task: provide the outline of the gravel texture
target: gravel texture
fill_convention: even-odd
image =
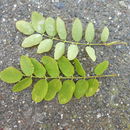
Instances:
[[[104,25],[108,26],[110,30],[110,36],[109,41],[114,41],[119,40],[123,41],[128,42],[128,46],[120,45],[108,47],[95,46],[97,57],[97,61],[94,63],[88,58],[84,50],[84,46],[80,46],[80,53],[78,57],[82,63],[88,73],[89,73],[93,66],[98,63],[104,60],[109,60],[111,64],[109,69],[105,74],[114,73],[120,74],[120,77],[110,78],[100,78],[101,86],[100,91],[94,96],[90,98],[83,98],[77,101],[74,97],[68,104],[62,105],[59,104],[56,97],[53,101],[48,102],[44,101],[37,104],[31,100],[31,92],[32,88],[29,88],[19,93],[12,93],[11,90],[12,85],[7,84],[1,81],[0,82],[0,130],[129,130],[130,128],[130,0],[61,0],[0,0],[0,31],[1,29],[0,38],[0,70],[2,70],[8,66],[13,66],[19,68],[19,57],[24,54],[40,59],[42,55],[36,54],[36,47],[29,49],[24,49],[20,46],[22,41],[25,36],[16,30],[15,26],[15,22],[22,19],[29,20],[32,11],[36,11],[40,12],[45,16],[50,16],[54,17],[61,16],[66,22],[68,31],[70,32],[71,26],[72,20],[76,17],[80,18],[85,26],[90,20],[94,22],[96,28],[96,32],[97,37],[95,42],[99,42],[99,35]],[[53,48],[50,52],[44,55],[53,55]],[[68,39],[71,40],[71,35],[69,34]]]

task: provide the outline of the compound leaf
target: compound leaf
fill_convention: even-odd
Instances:
[[[15,92],[19,92],[25,89],[31,85],[32,83],[32,78],[26,78],[20,81],[14,86],[13,85],[12,91]]]
[[[31,58],[31,61],[34,67],[34,75],[39,78],[41,78],[45,76],[46,72],[46,71],[43,65],[38,61],[34,58]]]
[[[109,61],[104,61],[102,62],[95,67],[94,72],[96,75],[100,75],[103,74],[106,69],[107,69],[109,65]]]
[[[46,32],[49,36],[53,36],[52,37],[56,35],[56,23],[54,19],[50,17],[48,17],[45,21],[45,28]]]
[[[74,61],[75,68],[77,73],[81,76],[85,76],[86,74],[85,69],[84,71],[83,67],[77,58],[75,58]]]
[[[90,43],[93,41],[95,35],[95,31],[94,26],[92,22],[89,22],[86,28],[85,35],[85,40]]]
[[[77,57],[79,50],[77,45],[70,45],[68,48],[67,57],[69,60],[73,60]]]
[[[89,87],[86,92],[86,97],[89,97],[94,95],[97,91],[99,87],[99,81],[96,79],[90,79],[88,80],[89,86]]]
[[[34,33],[34,30],[31,24],[32,23],[27,22],[23,20],[19,20],[21,21],[17,21],[16,24],[16,28],[22,33],[26,35],[30,35]]]
[[[34,71],[34,67],[29,57],[24,55],[22,57],[21,55],[20,61],[20,65],[21,69],[26,76],[31,76],[32,75]]]
[[[79,18],[76,18],[73,23],[72,28],[72,36],[73,40],[77,41],[77,42],[81,40],[82,36],[83,30],[82,24]]]
[[[48,82],[44,79],[39,80],[36,84],[35,84],[33,89],[32,92],[32,100],[37,103],[42,101],[45,97],[47,93],[48,89]]]
[[[51,80],[48,84],[48,91],[45,97],[45,100],[49,101],[53,99],[58,91],[60,91],[61,87],[62,89],[62,84],[60,80],[58,79],[55,79]]]
[[[91,46],[90,48],[89,46],[85,48],[86,51],[90,58],[94,61],[96,61],[96,56],[95,51]]]
[[[33,13],[32,11],[31,19],[32,25],[35,31],[42,34],[45,32],[45,18],[42,16],[43,15],[35,11]]]
[[[104,28],[101,35],[101,41],[103,42],[107,42],[109,35],[109,29],[106,27],[104,27]]]
[[[87,90],[89,86],[88,82],[86,81],[88,80],[83,80],[85,79],[81,80],[78,80],[76,83],[75,91],[74,92],[74,96],[78,99],[79,99],[85,95]]]
[[[0,79],[5,82],[10,83],[15,83],[19,81],[20,80],[22,80],[20,79],[24,76],[23,75],[20,71],[13,67],[9,67],[0,72]]]
[[[58,61],[58,64],[61,71],[64,75],[70,77],[68,76],[73,76],[74,74],[74,67],[73,66],[66,57],[62,56]]]
[[[46,69],[48,73],[51,77],[58,77],[60,73],[57,63],[58,62],[54,61],[56,60],[48,56],[43,56],[41,60],[41,61],[45,66]]]
[[[53,44],[53,40],[51,39],[46,39],[42,41],[41,41],[38,47],[37,52],[38,53],[42,53],[50,51],[50,49],[51,49]]]
[[[40,43],[42,39],[42,35],[38,34],[34,34],[24,39],[22,43],[22,47],[26,48],[34,46]]]
[[[64,21],[59,17],[57,17],[56,22],[56,27],[58,34],[60,38],[60,39],[65,40],[66,40],[67,34],[66,27]]]
[[[62,42],[60,42],[56,44],[54,54],[54,59],[57,60],[63,56],[65,52],[65,44]]]
[[[68,103],[71,99],[73,95],[75,89],[75,85],[74,81],[70,80],[67,80],[63,82],[63,85],[61,89],[58,94],[58,100],[60,104],[64,104]]]

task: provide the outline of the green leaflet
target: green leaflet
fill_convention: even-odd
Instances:
[[[78,99],[79,99],[85,95],[87,90],[88,90],[89,85],[87,81],[88,80],[83,80],[85,79],[81,80],[78,80],[76,83],[75,91],[74,92],[74,96]]]
[[[20,71],[13,67],[9,67],[0,72],[0,79],[5,82],[10,83],[15,83],[19,81],[20,80],[22,80],[20,79],[24,76],[23,75]]]
[[[65,76],[70,77],[68,76],[73,76],[74,74],[74,67],[73,66],[66,57],[62,56],[58,61],[58,64],[61,71]]]
[[[86,73],[81,64],[77,58],[75,58],[74,61],[75,68],[77,73],[81,76],[86,76]]]
[[[60,72],[56,61],[52,58],[48,56],[43,56],[41,60],[41,61],[45,66],[46,69],[48,73],[51,77],[59,77]]]
[[[45,28],[46,32],[49,36],[53,36],[52,37],[56,35],[56,23],[54,19],[50,17],[48,17],[45,21]]]
[[[62,42],[60,42],[56,44],[54,54],[54,59],[57,60],[63,56],[65,52],[65,44]]]
[[[65,40],[66,40],[67,34],[67,33],[64,21],[59,17],[57,17],[56,22],[56,27],[58,34],[60,38],[60,39]]]
[[[39,80],[36,84],[35,84],[33,89],[32,92],[32,100],[37,103],[42,101],[45,97],[47,93],[48,89],[48,82],[44,79]]]
[[[89,22],[86,28],[85,35],[85,40],[90,43],[93,41],[95,35],[95,31],[94,26],[92,22]]]
[[[31,24],[31,23],[21,20],[19,21],[17,21],[16,24],[16,28],[22,33],[26,35],[30,35],[34,33],[34,30]]]
[[[96,57],[95,50],[91,47],[87,46],[85,49],[90,58],[94,61],[96,61]]]
[[[68,48],[67,57],[69,60],[73,60],[77,57],[79,50],[77,45],[70,45]]]
[[[42,34],[45,32],[45,18],[42,16],[43,15],[37,12],[32,12],[31,19],[32,25],[35,31]]]
[[[76,18],[73,23],[72,28],[72,36],[73,40],[77,41],[77,42],[81,40],[82,36],[83,30],[82,24],[79,18]]]
[[[25,89],[31,85],[32,83],[32,78],[26,78],[20,81],[14,86],[13,85],[12,91],[15,92],[19,92]]]
[[[58,79],[55,79],[51,80],[48,84],[48,91],[45,97],[45,100],[49,101],[53,99],[58,91],[60,91],[61,87],[62,89],[62,84],[60,80]]]
[[[50,51],[50,49],[51,49],[53,44],[53,40],[51,39],[46,39],[42,41],[41,41],[38,47],[37,52],[38,53],[42,53]]]
[[[31,76],[32,75],[34,71],[34,67],[29,57],[24,55],[22,57],[21,55],[20,61],[20,65],[21,69],[26,76]]]
[[[24,39],[22,43],[22,47],[26,48],[34,46],[40,43],[42,39],[42,35],[38,34],[34,34]]]
[[[63,82],[63,85],[61,89],[58,94],[58,100],[60,104],[64,104],[68,103],[71,99],[73,95],[75,88],[75,83],[71,80],[67,80]]]
[[[106,69],[107,69],[109,65],[109,61],[104,61],[102,62],[95,67],[94,72],[96,75],[100,75],[103,74]]]
[[[104,27],[104,28],[101,35],[101,41],[103,42],[107,42],[109,35],[109,29],[106,27]]]
[[[43,65],[38,61],[34,58],[31,58],[31,61],[34,67],[34,75],[39,78],[45,77],[46,71]]]
[[[99,87],[99,81],[96,79],[89,79],[88,82],[89,83],[89,87],[87,91],[86,92],[86,97],[89,97],[94,95],[97,91]]]

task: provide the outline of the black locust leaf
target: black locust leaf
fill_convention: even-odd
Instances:
[[[56,22],[56,27],[58,34],[60,38],[60,39],[65,40],[66,40],[67,34],[66,27],[64,21],[59,17],[57,17]]]
[[[31,24],[32,23],[27,22],[23,20],[19,20],[21,21],[17,21],[16,24],[16,28],[22,33],[26,35],[30,35],[34,33],[34,30]]]
[[[68,76],[73,76],[74,74],[74,67],[73,66],[66,57],[62,56],[58,61],[58,64],[61,71],[64,75],[70,77]]]
[[[83,80],[85,79],[81,80],[78,80],[76,83],[75,91],[74,92],[74,96],[78,99],[79,99],[85,95],[87,90],[88,90],[89,86],[88,82],[86,81],[88,80]]]
[[[81,76],[86,76],[86,73],[81,64],[77,58],[75,58],[74,61],[75,68],[77,73]]]
[[[34,46],[38,44],[42,41],[42,35],[38,34],[34,34],[24,39],[22,43],[22,47],[26,48]]]
[[[32,24],[33,27],[36,32],[43,34],[45,31],[45,18],[42,16],[43,15],[37,12],[32,12],[31,20]]]
[[[73,60],[77,57],[79,50],[77,45],[70,45],[68,48],[67,54],[67,58],[70,60]]]
[[[57,60],[59,59],[64,55],[65,51],[65,44],[62,42],[60,42],[56,44],[54,54],[54,59]]]
[[[102,62],[95,67],[94,72],[96,75],[100,75],[103,74],[106,69],[107,69],[109,65],[109,61],[104,61]]]
[[[34,67],[34,75],[39,78],[45,77],[46,71],[43,65],[38,61],[34,58],[31,58],[31,61]]]
[[[48,73],[51,77],[59,77],[60,72],[56,61],[54,61],[56,60],[48,56],[43,56],[41,60],[41,61],[45,66],[46,69]]]
[[[52,37],[56,35],[56,23],[54,19],[50,17],[48,17],[45,21],[45,28],[46,32],[49,36],[53,36]]]
[[[20,81],[14,86],[13,85],[12,91],[15,92],[19,92],[25,89],[31,85],[32,83],[32,78],[26,78]]]
[[[32,92],[32,100],[37,103],[42,101],[45,97],[47,93],[48,89],[48,82],[44,79],[39,80],[36,84],[35,84],[33,89]]]
[[[51,80],[48,84],[48,91],[45,97],[45,100],[49,101],[53,99],[54,99],[55,96],[57,92],[59,92],[62,86],[62,84],[60,80],[58,79],[55,79]]]
[[[60,104],[64,104],[68,103],[71,99],[73,95],[75,88],[75,83],[71,80],[67,80],[63,82],[63,85],[61,89],[58,94],[58,100]]]
[[[89,87],[86,92],[86,97],[89,97],[94,95],[97,91],[99,87],[99,81],[96,79],[90,79],[88,80],[89,86]]]
[[[109,35],[109,29],[106,27],[104,27],[104,28],[101,35],[101,41],[103,42],[107,42]]]
[[[82,38],[83,29],[82,24],[79,18],[76,18],[73,23],[72,28],[72,36],[73,40],[77,41],[77,42],[81,40]]]
[[[95,31],[94,26],[92,22],[89,22],[86,28],[85,35],[85,40],[90,43],[93,41],[95,35]]]
[[[15,83],[19,81],[20,80],[22,80],[20,79],[24,76],[23,75],[20,71],[13,67],[9,67],[0,72],[0,79],[5,82],[10,83]]]
[[[37,52],[38,53],[42,53],[47,52],[51,50],[53,44],[53,40],[51,39],[46,39],[42,41],[41,41],[38,47]]]
[[[24,55],[22,57],[21,55],[20,61],[20,65],[21,69],[26,76],[31,76],[32,75],[34,71],[34,67],[29,57]]]

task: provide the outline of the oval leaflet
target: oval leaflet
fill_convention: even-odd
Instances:
[[[94,61],[96,61],[96,56],[95,51],[91,46],[90,48],[89,46],[85,48],[86,51],[90,58]]]
[[[72,36],[73,40],[77,41],[77,42],[81,40],[83,31],[82,24],[79,18],[76,18],[73,23],[72,28]]]
[[[27,22],[23,20],[19,20],[21,21],[17,21],[16,24],[16,28],[22,33],[26,35],[30,35],[34,33],[34,30],[31,24],[32,23]]]
[[[56,27],[58,34],[60,38],[60,39],[65,40],[66,40],[67,34],[66,27],[64,21],[59,17],[57,17],[56,22]]]
[[[56,61],[52,58],[48,56],[43,56],[41,60],[41,61],[44,65],[46,69],[46,70],[51,77],[59,77],[60,72]]]
[[[42,14],[39,13],[35,11],[36,12],[32,12],[31,19],[32,25],[35,31],[42,34],[45,32],[45,19],[42,15]]]
[[[109,65],[109,61],[104,61],[102,62],[95,67],[94,72],[96,75],[100,75],[103,74],[106,69],[107,69]]]
[[[38,53],[42,53],[47,52],[51,50],[53,44],[53,40],[51,39],[46,39],[42,41],[41,41],[38,47],[37,52]]]
[[[64,54],[65,50],[65,44],[62,42],[60,42],[56,44],[54,52],[54,59],[57,60],[61,58]]]
[[[34,46],[40,43],[42,39],[42,35],[38,34],[34,34],[24,39],[22,43],[22,47],[26,48]]]
[[[61,89],[58,94],[58,100],[60,104],[64,104],[68,103],[71,99],[73,95],[75,88],[75,83],[71,80],[67,80],[63,82],[63,85]]]
[[[52,37],[56,35],[56,23],[54,19],[50,17],[48,17],[45,21],[45,28],[46,32],[49,36],[53,36]]]
[[[48,84],[48,91],[45,97],[45,100],[49,101],[53,99],[55,96],[57,92],[59,92],[62,87],[62,84],[60,80],[58,79],[55,79],[51,80]]]
[[[94,26],[92,22],[89,22],[86,28],[85,33],[85,40],[90,43],[93,41],[95,35],[95,31]]]
[[[68,48],[67,57],[69,60],[73,60],[77,57],[79,50],[77,45],[70,45]]]
[[[5,82],[10,83],[15,83],[19,81],[20,80],[22,80],[20,79],[24,76],[23,75],[20,71],[13,67],[9,67],[0,72],[0,79]]]
[[[14,86],[13,85],[12,91],[15,92],[19,92],[25,89],[31,85],[32,83],[32,78],[26,78],[20,81]]]
[[[34,71],[34,67],[29,57],[24,55],[20,57],[20,65],[21,69],[26,76],[31,76],[32,75]]]
[[[74,67],[73,66],[66,57],[62,56],[58,61],[58,65],[61,71],[64,75],[70,77],[68,76],[73,76],[74,74]]]
[[[31,58],[31,61],[34,67],[34,72],[33,72],[35,76],[41,78],[45,76],[46,72],[46,71],[43,65],[38,61],[34,58]]]
[[[32,100],[37,103],[42,101],[46,95],[48,90],[48,84],[46,80],[44,79],[39,80],[36,84],[35,84],[33,89],[32,92]]]

